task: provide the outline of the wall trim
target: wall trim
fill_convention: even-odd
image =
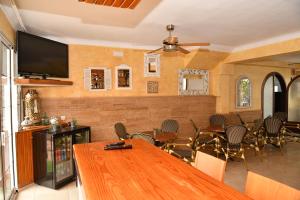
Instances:
[[[261,47],[286,41],[298,38],[300,38],[300,31],[295,32],[291,33],[281,35],[274,37],[259,41],[235,47],[232,52],[236,52],[253,49],[259,47]]]
[[[3,11],[12,27],[16,30],[19,30],[26,31],[26,28],[24,24],[18,9],[16,5],[14,0],[0,0],[0,6],[2,11]]]

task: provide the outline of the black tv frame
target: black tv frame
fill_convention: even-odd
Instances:
[[[68,57],[67,60],[67,76],[61,76],[53,75],[45,73],[26,72],[20,72],[18,67],[18,75],[26,78],[30,78],[32,76],[37,77],[41,77],[44,79],[48,78],[46,77],[63,78],[69,78],[69,59]],[[35,35],[21,31],[17,31],[16,38],[16,48],[18,53],[18,36],[20,33],[28,35],[31,37],[36,38],[41,40],[50,41],[50,42],[62,45],[66,45],[67,46],[66,51],[67,51],[66,54],[69,58],[69,46],[67,44],[59,42],[49,39],[45,38]],[[19,59],[17,62],[19,67]]]

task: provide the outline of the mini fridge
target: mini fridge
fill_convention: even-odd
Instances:
[[[83,126],[79,126],[75,128],[68,127],[58,130],[54,132],[48,130],[37,132],[33,134],[33,150],[34,172],[34,179],[35,183],[48,187],[55,189],[59,188],[75,179],[76,175],[73,157],[73,150],[72,148],[73,144],[84,143],[90,142],[90,127]]]

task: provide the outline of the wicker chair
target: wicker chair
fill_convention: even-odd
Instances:
[[[281,119],[274,117],[268,117],[264,120],[265,136],[265,143],[267,144],[269,143],[277,146],[281,149],[284,142],[284,136],[282,131],[282,127],[283,123],[281,120]]]
[[[247,169],[247,165],[246,160],[244,154],[244,150],[242,142],[247,131],[246,127],[241,125],[236,125],[234,126],[230,126],[226,128],[226,140],[227,140],[225,149],[224,146],[222,149],[225,155],[226,159],[226,161],[230,158],[238,157],[239,158],[243,159],[246,167]]]
[[[115,131],[117,135],[120,140],[128,139],[130,135],[127,133],[126,128],[123,123],[119,122],[114,125],[115,129]]]
[[[280,119],[282,122],[286,122],[287,121],[287,117],[288,117],[286,112],[277,112],[273,114],[273,117],[276,118]]]
[[[255,153],[260,151],[260,149],[264,147],[265,142],[263,141],[265,140],[264,133],[263,121],[260,117],[259,119],[254,120],[251,126],[248,125],[247,128],[247,133],[244,138],[243,143],[247,146],[254,149],[255,151]]]
[[[155,141],[151,135],[147,134],[139,133],[135,133],[137,134],[133,134],[129,137],[132,139],[142,139],[148,142],[149,142],[149,143],[154,145],[155,143]]]
[[[168,120],[164,120],[161,126],[161,130],[159,131],[164,132],[170,132],[177,133],[178,129],[179,129],[179,125],[177,121],[172,119],[166,119]]]
[[[215,115],[210,116],[209,120],[210,122],[210,126],[218,126],[225,127],[226,121],[226,119],[224,115],[217,114]]]

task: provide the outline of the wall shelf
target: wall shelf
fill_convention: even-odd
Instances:
[[[15,84],[25,86],[69,86],[73,85],[73,82],[71,81],[58,80],[50,79],[29,79],[17,78],[14,80]]]

